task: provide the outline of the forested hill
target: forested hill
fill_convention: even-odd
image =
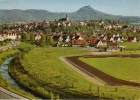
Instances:
[[[62,13],[52,12],[45,10],[30,9],[26,10],[20,10],[16,9],[8,10],[0,10],[0,23],[15,22],[29,22],[38,21],[42,21],[47,19],[48,20],[54,21],[55,19],[57,20],[61,18],[66,16],[66,14],[68,14],[69,20],[73,21],[74,20],[85,20],[102,19],[108,19],[119,20],[123,20],[131,22],[138,22],[140,21],[140,17],[136,16],[117,16],[109,14],[104,13],[96,10],[94,9],[89,5],[90,6],[85,6],[80,8],[80,9],[75,12],[69,13]]]

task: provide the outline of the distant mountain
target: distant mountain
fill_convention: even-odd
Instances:
[[[89,5],[87,6],[85,6],[81,8],[77,11],[75,12],[80,13],[94,13],[99,12],[95,10]]]
[[[69,20],[85,20],[102,19],[108,19],[119,20],[123,20],[131,22],[138,22],[140,21],[140,17],[134,16],[119,16],[108,14],[98,11],[94,9],[89,5],[87,6],[81,7],[80,9],[75,12],[71,13],[56,13],[45,10],[30,9],[26,10],[20,10],[16,9],[10,10],[0,10],[0,23],[15,22],[27,22],[42,21],[47,19],[48,20],[54,21],[55,19],[57,20],[66,16],[66,14],[68,14]]]

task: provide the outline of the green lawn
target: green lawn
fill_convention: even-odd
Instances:
[[[67,86],[71,86],[73,82],[74,87],[76,87],[75,91],[80,91],[88,93],[90,91],[86,91],[91,87],[93,93],[97,93],[97,89],[98,85],[92,83],[88,80],[72,69],[59,59],[59,56],[72,55],[84,54],[88,54],[88,52],[83,50],[80,49],[82,48],[73,48],[67,47],[69,48],[65,48],[61,47],[63,48],[36,48],[32,50],[27,54],[25,56],[21,61],[25,69],[34,76],[37,75],[36,81],[37,79],[42,80],[47,83],[49,82],[58,86],[63,87]],[[140,98],[139,92],[136,88],[136,90],[131,87],[133,89],[129,91],[125,91],[129,88],[125,87],[125,89],[118,86],[119,92],[114,92],[115,88],[116,87],[105,86],[107,87],[101,86],[100,87],[100,94],[104,94],[105,97],[111,97],[112,94],[112,98],[117,98],[121,97],[130,98],[134,96],[136,94],[135,98]],[[58,84],[61,83],[61,86]],[[88,62],[93,62],[91,61],[90,61]],[[43,87],[44,89],[46,88],[44,87]],[[74,89],[72,88],[71,88],[72,90]],[[26,77],[25,75],[24,77]],[[44,91],[43,89],[42,91]]]
[[[90,65],[93,66],[98,69],[110,75],[120,79],[128,80],[136,82],[139,82],[140,84],[140,58],[114,58],[109,57],[107,58],[78,58],[82,61],[85,62]]]
[[[134,50],[135,49],[139,49],[140,51],[140,42],[118,42],[118,45],[121,46],[125,46],[127,48],[125,49],[130,49]]]

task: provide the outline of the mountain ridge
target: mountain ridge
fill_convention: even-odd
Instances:
[[[140,21],[140,17],[138,16],[127,16],[117,15],[113,15],[102,12],[99,11],[94,9],[89,5],[88,6],[84,6],[77,10],[77,11],[69,13],[65,12],[52,12],[47,10],[39,9],[30,9],[22,10],[18,9],[4,10],[5,9],[0,10],[0,23],[17,22],[25,22],[40,21],[45,20],[45,19],[53,21],[65,17],[66,14],[68,14],[69,19],[73,21],[76,20],[87,20],[100,19],[104,19],[119,20],[123,20],[131,22],[138,22]]]

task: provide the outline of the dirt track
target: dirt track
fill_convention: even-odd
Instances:
[[[139,87],[140,85],[139,83],[136,83],[132,82],[119,79],[111,76],[93,67],[83,62],[78,59],[80,57],[85,57],[90,58],[88,57],[92,58],[90,57],[94,58],[98,58],[96,57],[100,58],[107,57],[109,56],[98,56],[93,55],[91,56],[80,56],[66,57],[66,58],[80,67],[85,70],[101,79],[107,83],[112,86],[121,85],[135,86]],[[108,57],[113,57],[111,56],[115,57],[117,57],[120,55],[114,55],[116,56],[113,55]],[[133,57],[137,57],[136,54],[135,56],[131,56]],[[125,55],[126,56],[121,56],[124,57],[129,57]]]

